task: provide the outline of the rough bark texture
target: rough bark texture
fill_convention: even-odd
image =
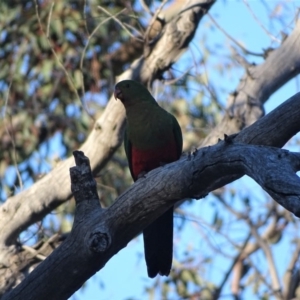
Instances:
[[[227,107],[225,115],[223,119],[205,139],[201,144],[201,146],[211,145],[217,142],[218,138],[221,138],[224,134],[230,134],[237,133],[245,127],[250,125],[264,115],[264,110],[263,105],[272,94],[300,72],[300,51],[297,50],[300,48],[300,22],[299,20],[293,32],[283,43],[280,47],[270,53],[263,64],[257,65],[247,65],[245,73],[235,91],[229,97],[227,101]]]
[[[73,158],[68,158],[30,188],[8,199],[0,208],[0,265],[4,266],[0,270],[0,295],[13,286],[19,276],[23,277],[20,272],[23,261],[19,255],[19,251],[16,242],[19,233],[32,224],[41,219],[60,204],[71,198],[70,182],[68,170],[73,164]],[[147,57],[143,56],[132,63],[129,69],[118,77],[116,81],[127,79],[134,79],[150,86],[154,80],[160,77],[179,57],[186,48],[193,37],[199,22],[208,9],[214,4],[215,0],[203,0],[201,1],[186,1],[185,7],[191,8],[183,11],[166,24],[156,41],[144,46],[147,50]],[[94,128],[86,141],[80,149],[90,158],[92,171],[95,175],[106,163],[122,142],[125,113],[122,104],[111,97],[104,112],[96,122]],[[166,51],[167,45],[169,51]]]
[[[83,282],[98,270],[137,233],[171,205],[167,200],[189,197],[201,197],[209,192],[246,174],[252,177],[282,205],[298,214],[299,208],[298,178],[294,174],[294,170],[298,169],[298,156],[282,150],[248,146],[239,143],[280,147],[299,130],[300,100],[297,94],[270,114],[244,130],[236,136],[211,148],[204,148],[174,164],[154,171],[139,181],[131,188],[108,210],[95,209],[94,213],[87,214],[79,213],[79,207],[86,206],[83,201],[78,207],[76,214],[80,214],[80,226],[75,222],[72,232],[67,241],[55,252],[11,294],[4,297],[8,299],[24,299],[31,293],[39,299],[40,295],[50,294],[48,299],[59,298],[63,299],[80,287]],[[30,188],[15,196],[8,199],[0,208],[0,278],[0,294],[11,288],[26,265],[27,254],[19,250],[15,242],[19,233],[71,197],[70,181],[68,171],[73,164],[73,158],[69,158]],[[215,143],[218,137],[237,132],[263,115],[262,105],[268,97],[291,78],[299,73],[300,59],[299,45],[300,27],[299,22],[294,31],[279,48],[271,53],[263,64],[256,66],[249,66],[248,70],[237,89],[228,100],[228,108],[223,120],[201,145],[207,145]],[[145,46],[147,55],[135,61],[118,79],[135,79],[149,85],[177,60],[182,51],[187,47],[204,12],[197,5],[191,10],[186,10],[165,26],[156,42]],[[124,120],[124,110],[120,103],[111,98],[102,116],[97,120],[93,130],[81,149],[90,159],[92,172],[97,173],[111,157],[114,152],[121,143]],[[63,276],[69,278],[63,286],[59,281],[59,291],[54,284],[56,276]],[[267,171],[254,168],[258,164],[268,164],[274,173],[262,173]],[[274,176],[277,164],[281,164],[286,178]],[[99,246],[103,247],[101,240],[110,245],[101,255],[94,252]],[[214,1],[203,1],[205,9],[209,9]],[[149,196],[149,201],[143,202],[139,195]],[[120,223],[113,222],[120,214]],[[283,183],[286,188],[277,190]],[[254,153],[262,156],[258,160]],[[249,153],[249,159],[242,154]],[[187,6],[194,5],[192,0]],[[143,215],[135,214],[142,211]],[[40,286],[43,281],[46,286]],[[32,256],[37,259],[36,253]]]
[[[174,199],[178,200],[189,197],[196,198],[202,198],[208,193],[240,176],[246,174],[255,180],[279,203],[297,216],[300,216],[300,178],[294,173],[300,170],[300,154],[277,148],[257,144],[256,138],[249,134],[249,130],[253,132],[259,132],[262,121],[272,124],[278,122],[277,117],[278,113],[285,116],[284,120],[288,129],[291,122],[300,131],[300,119],[289,118],[290,105],[300,114],[300,92],[289,100],[259,121],[250,126],[251,129],[243,130],[236,136],[226,137],[216,145],[202,148],[189,155],[183,157],[178,161],[153,170],[140,179],[118,198],[106,211],[100,207],[95,185],[88,161],[79,151],[74,154],[77,166],[71,169],[72,189],[76,202],[76,212],[72,232],[65,242],[57,249],[12,291],[4,295],[4,299],[66,299],[76,290],[91,276],[105,265],[108,260],[121,249],[126,246],[128,242],[157,217],[174,204]],[[289,140],[292,134],[289,129],[279,137],[276,133],[265,131],[265,140],[269,143],[268,135],[273,135],[274,146]],[[259,141],[264,140],[261,134],[256,137]],[[246,143],[236,142],[241,139]],[[63,285],[60,278],[65,278]]]

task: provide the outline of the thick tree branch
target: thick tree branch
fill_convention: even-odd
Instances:
[[[269,113],[267,118],[262,118],[257,121],[254,126],[250,126],[244,129],[242,134],[238,134],[235,138],[236,141],[243,143],[247,143],[255,145],[261,145],[277,147],[283,147],[286,142],[296,134],[299,130],[299,117],[300,97],[300,93],[297,93],[275,109]]]
[[[72,187],[76,202],[76,213],[72,232],[65,242],[57,249],[42,263],[17,287],[2,298],[5,299],[19,299],[20,295],[25,299],[29,297],[36,299],[66,299],[92,275],[104,266],[106,262],[157,217],[174,204],[174,200],[179,200],[185,198],[201,198],[213,190],[245,174],[253,178],[279,203],[296,215],[300,217],[300,180],[295,172],[300,169],[300,154],[272,147],[249,145],[235,142],[234,137],[227,137],[216,145],[200,149],[192,154],[183,157],[178,161],[153,170],[140,179],[118,198],[108,209],[104,210],[99,206],[91,173],[86,159],[76,159],[77,167],[71,169]],[[52,278],[66,278],[63,285],[56,282]],[[274,114],[269,114],[263,119],[271,119],[275,124]],[[277,109],[284,113],[287,106],[283,104]],[[258,122],[250,126],[255,130],[259,130]],[[300,93],[292,99],[299,103]],[[288,131],[285,135],[286,140],[290,139]],[[298,120],[298,132],[300,129],[300,120]],[[72,273],[72,278],[65,276]],[[238,134],[243,135],[244,130]],[[298,104],[298,113],[300,108]]]
[[[279,48],[271,52],[267,57],[264,63],[257,65],[248,65],[246,72],[235,91],[229,97],[227,101],[227,108],[223,119],[209,135],[205,139],[201,144],[201,146],[211,145],[217,142],[218,138],[222,137],[224,133],[229,134],[237,133],[245,127],[253,123],[264,115],[263,105],[272,94],[300,72],[300,51],[297,50],[300,48],[300,21],[298,21],[294,30],[288,38],[283,43]]]
[[[68,158],[30,188],[8,199],[0,208],[0,265],[4,266],[0,270],[0,295],[15,284],[20,271],[20,267],[24,263],[17,247],[16,240],[20,232],[46,215],[71,197],[70,182],[68,170],[73,164],[73,158]],[[124,79],[132,79],[140,81],[146,85],[151,85],[156,78],[160,78],[163,72],[169,68],[187,48],[189,43],[193,37],[199,22],[208,9],[212,6],[215,0],[186,1],[184,7],[189,7],[165,25],[164,29],[155,43],[147,45],[148,57],[142,57],[133,62],[129,69],[117,78],[117,82]],[[94,128],[86,141],[80,149],[90,158],[93,174],[97,174],[105,165],[122,142],[125,116],[123,105],[111,97],[104,112],[96,122]],[[168,45],[170,51],[166,51],[166,45]]]
[[[6,274],[20,270],[20,261],[11,266],[12,255],[18,251],[14,243],[19,233],[71,197],[69,176],[67,171],[73,164],[73,159],[69,158],[29,189],[9,199],[0,207],[0,263],[10,267],[2,270]],[[254,71],[250,68],[252,72],[250,78],[246,76],[237,90],[238,94],[232,95],[234,107],[241,107],[240,111],[235,109],[229,109],[221,126],[206,140],[204,144],[211,144],[214,140],[213,136],[217,137],[224,132],[228,134],[236,132],[245,125],[252,123],[257,117],[261,116],[261,104],[281,85],[289,79],[299,71],[299,54],[294,50],[298,48],[299,38],[299,24],[295,30],[279,49],[271,53],[267,60],[273,55],[272,63],[259,65]],[[150,48],[150,52],[147,57],[136,60],[128,71],[121,75],[117,80],[130,79],[140,80],[145,84],[150,85],[155,78],[159,78],[164,70],[173,63],[187,46],[194,33],[196,28],[195,24],[200,20],[204,12],[193,6],[193,11],[188,10],[183,12],[169,24],[165,28],[160,37]],[[122,141],[122,130],[124,122],[124,115],[123,106],[111,99],[104,113],[97,121],[94,129],[81,149],[90,158],[92,170],[95,174],[105,165]],[[285,109],[286,115],[278,116],[284,125],[277,129],[275,125],[278,120],[270,122],[265,118],[263,122],[270,123],[274,129],[267,134],[268,127],[254,129],[250,127],[246,138],[246,133],[240,134],[234,139],[240,142],[274,146],[282,146],[287,140],[287,136],[292,137],[294,133],[299,131],[299,121],[290,122],[289,117],[295,118],[300,111],[292,101],[295,108],[292,115]],[[242,174],[230,175],[227,179],[222,178],[220,185],[225,184],[238,177]],[[0,285],[5,291],[7,287],[6,280],[11,276],[1,275],[4,280]],[[235,116],[239,121],[237,125],[226,125],[225,118],[234,124]],[[286,63],[277,70],[278,61]],[[246,114],[246,110],[254,107],[253,112]],[[202,1],[208,3],[207,10],[214,1]],[[288,126],[291,130],[287,133],[283,127]],[[174,39],[169,38],[168,34],[173,34]],[[260,103],[256,103],[253,99],[259,99]],[[285,45],[289,39],[290,47]],[[293,56],[294,64],[290,64]],[[15,255],[14,262],[19,258]],[[170,45],[169,51],[164,51]],[[167,55],[165,60],[161,55]],[[295,97],[299,100],[299,95],[295,95]],[[283,52],[278,51],[285,47]],[[13,280],[9,286],[14,285]],[[178,40],[178,35],[183,39]],[[271,84],[273,80],[277,84]]]
[[[6,255],[10,255],[7,246],[14,243],[19,233],[30,225],[42,218],[52,210],[71,197],[70,182],[67,170],[72,166],[73,162],[72,158],[70,158],[60,164],[52,171],[30,188],[15,196],[8,199],[0,208],[0,218],[1,222],[0,231],[0,263],[5,265],[7,261]],[[166,25],[165,29],[160,38],[152,47],[148,57],[142,57],[134,62],[129,69],[120,76],[117,80],[130,79],[134,79],[150,85],[157,78],[175,62],[186,48],[193,37],[196,29],[201,18],[214,2],[214,0],[205,0],[201,1],[187,1],[186,7],[196,3],[197,5],[190,9],[186,10],[177,17],[171,22]],[[96,122],[95,126],[88,138],[81,148],[90,159],[93,172],[95,174],[104,166],[121,143],[123,138],[123,128],[125,115],[123,106],[112,97],[109,102],[104,112]],[[166,51],[166,44],[173,49],[171,53]],[[14,251],[14,246],[10,249]]]

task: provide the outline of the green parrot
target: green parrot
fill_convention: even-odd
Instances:
[[[116,84],[114,94],[115,98],[121,100],[125,108],[126,112],[127,121],[124,140],[125,150],[131,174],[134,181],[147,172],[159,167],[164,164],[178,160],[182,152],[182,136],[181,129],[175,117],[160,107],[147,89],[141,84],[135,81],[129,80],[125,80]],[[145,257],[147,266],[148,276],[153,279],[157,274],[168,276],[170,272],[172,264],[173,248],[173,207],[168,210],[151,224],[143,231]]]

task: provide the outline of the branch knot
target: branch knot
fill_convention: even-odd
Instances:
[[[94,252],[98,253],[102,253],[106,251],[109,247],[111,244],[111,240],[110,236],[106,233],[97,231],[92,233],[91,234],[89,238],[89,249]]]

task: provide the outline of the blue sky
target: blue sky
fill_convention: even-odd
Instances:
[[[227,0],[219,0],[209,12],[220,26],[247,49],[254,52],[259,52],[271,46],[276,48],[279,44],[276,39],[280,38],[280,31],[284,29],[286,33],[290,32],[294,25],[293,20],[296,8],[300,6],[300,1],[267,1],[251,0],[247,2],[261,23],[259,26],[243,1]],[[112,299],[117,300],[130,299],[149,299],[144,288],[153,284],[153,280],[148,278],[144,260],[142,238],[138,237],[129,243],[127,247],[122,250],[111,259],[104,268],[88,281],[82,289],[75,293],[71,300],[101,300]],[[244,71],[240,68],[229,69],[221,75],[216,68],[220,59],[225,60],[230,54],[230,46],[232,42],[217,28],[211,22],[209,17],[205,17],[200,24],[198,32],[190,46],[190,50],[186,52],[175,67],[184,72],[187,66],[192,66],[192,56],[205,55],[205,50],[200,43],[202,37],[206,37],[208,47],[214,50],[216,56],[210,56],[207,72],[212,83],[219,86],[218,95],[225,106],[228,93],[235,89]],[[209,247],[200,234],[207,234],[216,248],[226,247],[226,243],[218,238],[206,223],[211,223],[214,213],[213,205],[217,201],[210,195],[200,201],[196,201],[191,205],[184,205],[186,211],[201,219],[203,223],[199,225],[189,221],[180,234],[175,233],[174,240],[174,247],[176,254],[179,258],[186,249],[199,255],[200,259],[209,251]],[[244,177],[228,186],[239,190],[234,203],[238,209],[239,199],[243,196],[251,193],[253,198],[258,199],[265,197],[260,187],[251,179]],[[35,163],[43,157],[45,152],[52,153],[57,157],[62,157],[66,154],[58,146],[61,142],[61,133],[57,133],[50,143],[41,147],[40,153],[35,153],[31,160],[32,166],[38,165],[43,167],[39,172],[47,172],[51,170],[51,165]],[[292,80],[274,94],[265,105],[266,112],[269,112],[298,91],[300,84],[299,78]],[[277,267],[281,276],[287,264],[287,258],[281,257],[282,253],[287,253],[289,244],[285,238],[273,248],[275,257],[280,257]],[[208,271],[209,279],[221,280],[223,272],[230,262],[218,259],[212,263]],[[282,15],[282,21],[271,21],[266,5],[275,13]],[[14,166],[7,170],[6,180],[13,179]],[[253,56],[248,56],[249,62],[261,63],[263,59]],[[26,181],[25,187],[29,187],[33,182]],[[194,96],[197,91],[191,91],[190,98]],[[276,8],[276,3],[282,4]],[[300,151],[296,147],[293,151]],[[175,215],[175,222],[179,221]],[[266,31],[272,32],[271,36]],[[230,293],[227,286],[226,291]],[[259,200],[257,206],[259,210]],[[263,261],[263,257],[259,258]]]
[[[213,7],[210,13],[220,26],[245,47],[251,51],[261,53],[263,48],[279,47],[276,38],[280,38],[280,31],[283,27],[287,33],[295,26],[292,22],[296,8],[300,3],[296,1],[283,3],[284,8],[283,12],[279,6],[275,9],[276,1],[247,1],[250,7],[262,24],[258,24],[242,1],[228,0],[230,1],[218,1]],[[72,298],[79,300],[87,299],[92,300],[96,299],[101,300],[112,299],[117,300],[130,299],[148,299],[145,289],[146,285],[151,285],[152,280],[147,278],[147,274],[143,256],[142,238],[138,237],[129,243],[127,247],[114,256],[101,271],[88,281],[85,287],[77,292]],[[200,25],[198,32],[191,46],[191,50],[187,52],[177,65],[183,69],[191,59],[191,52],[195,55],[199,55],[199,36],[205,35],[211,48],[215,49],[222,59],[228,55],[231,43],[220,30],[215,27],[211,28],[211,23],[206,16]],[[208,70],[210,79],[216,84],[220,85],[224,90],[218,95],[225,105],[228,93],[234,90],[238,83],[243,72],[243,68],[221,75],[213,69]],[[185,249],[189,247],[201,254],[201,249],[208,249],[193,224],[187,225],[181,234],[180,246],[176,241],[177,237],[174,238],[174,247]],[[294,79],[274,94],[265,105],[266,112],[270,111],[297,92],[297,83]],[[186,208],[210,223],[213,215],[211,204],[214,200],[211,195],[200,201],[196,201],[193,205]],[[263,194],[261,188],[251,179],[245,177],[238,181],[232,183],[232,187],[242,188],[247,192],[254,192],[253,197],[260,198]],[[266,5],[275,13],[282,14],[283,25],[280,21],[272,22],[266,9]],[[288,243],[284,241],[274,247],[274,256],[279,255],[285,251]],[[201,228],[212,236],[216,247],[221,247],[223,242],[213,238],[214,233],[204,223]],[[220,271],[214,263],[209,273],[215,278]],[[287,260],[281,259],[278,268],[281,274],[284,270]],[[248,58],[250,62],[260,63],[263,59],[252,56]],[[213,57],[211,63],[217,63],[218,57]],[[266,30],[271,32],[275,37],[270,37]],[[227,262],[222,261],[221,265],[226,266]]]

